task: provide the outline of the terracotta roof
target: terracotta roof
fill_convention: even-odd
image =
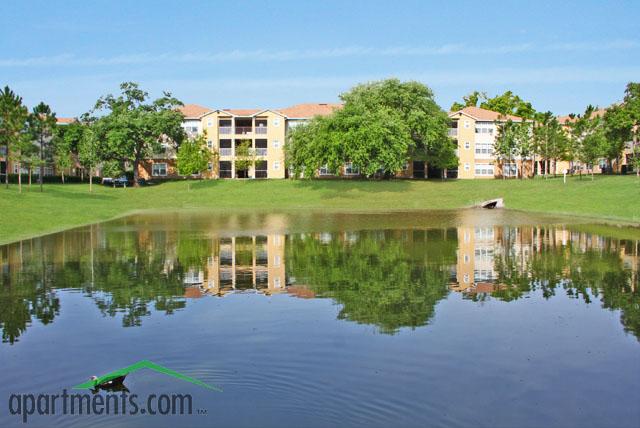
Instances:
[[[557,118],[559,123],[561,124],[565,124],[569,122],[573,122],[577,119],[576,118],[572,118],[568,115],[564,116],[560,116]],[[592,115],[594,117],[601,117],[605,115],[606,109],[601,108],[594,111]]]
[[[211,111],[209,108],[194,104],[186,104],[178,108],[179,111],[182,112],[185,118],[190,118],[194,119],[199,118],[205,114]]]
[[[300,104],[277,110],[280,112],[290,118],[310,118],[316,116],[326,116],[332,114],[335,110],[343,107],[343,104],[335,103],[306,103],[304,104]]]
[[[465,114],[477,120],[482,121],[504,121],[509,119],[513,121],[522,121],[521,117],[510,115],[504,115],[500,113],[485,109],[477,107],[466,107],[461,110],[449,113],[449,116],[459,113]]]
[[[238,116],[251,116],[261,111],[264,111],[264,109],[222,109],[222,111],[231,113],[232,114]]]
[[[57,120],[57,124],[69,124],[75,122],[76,120],[75,118],[71,118],[57,117],[56,120]]]

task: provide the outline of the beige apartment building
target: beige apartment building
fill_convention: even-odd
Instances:
[[[518,158],[509,163],[499,162],[494,155],[493,147],[497,137],[499,125],[509,120],[516,122],[522,122],[522,118],[510,115],[505,115],[492,111],[476,107],[466,107],[461,110],[449,113],[451,124],[449,135],[457,141],[459,162],[457,178],[464,179],[488,179],[498,177],[516,177],[520,175],[531,176],[531,160]]]
[[[220,109],[214,110],[193,104],[183,106],[181,110],[185,116],[183,126],[189,138],[201,134],[206,135],[207,145],[214,155],[204,176],[208,178],[287,178],[284,147],[288,130],[308,121],[315,116],[331,114],[341,104],[314,103],[296,105],[281,109]],[[175,150],[168,145],[162,153],[144,161],[140,166],[140,176],[145,179],[178,177]],[[239,148],[244,145],[249,145],[249,156],[241,156]],[[247,163],[241,158],[248,158],[250,166],[242,165]]]

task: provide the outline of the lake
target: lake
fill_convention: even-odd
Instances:
[[[194,212],[162,212],[137,215],[0,246],[0,365],[2,369],[0,425],[42,426],[328,426],[638,427],[640,423],[640,245],[638,229],[591,224],[584,220],[535,216],[509,211],[464,210],[453,212],[394,212],[374,214],[291,213],[229,214]],[[65,390],[94,401],[136,395],[142,410],[153,396],[156,414],[86,414],[35,414]],[[72,390],[74,386],[145,359],[224,391],[217,391],[147,368],[129,374],[120,389]],[[171,414],[168,404],[177,394],[190,396],[191,415]],[[80,397],[75,412],[84,405]]]

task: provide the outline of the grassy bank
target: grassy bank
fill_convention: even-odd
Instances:
[[[611,176],[588,179],[570,178],[565,185],[561,178],[519,181],[513,180],[427,181],[359,181],[337,180],[295,181],[289,180],[267,181],[245,181],[227,180],[192,182],[189,191],[187,182],[172,182],[137,189],[94,186],[94,194],[89,194],[87,184],[45,185],[44,193],[39,192],[37,186],[18,194],[17,186],[0,187],[0,244],[23,238],[116,217],[136,210],[198,208],[222,210],[290,210],[294,209],[348,211],[365,211],[427,209],[450,209],[470,206],[480,201],[502,196],[508,208],[537,212],[564,214],[640,224],[640,181],[633,176]]]

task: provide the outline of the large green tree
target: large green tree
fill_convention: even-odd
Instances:
[[[458,102],[454,102],[450,108],[451,111],[458,111],[466,107],[477,107],[481,100],[487,100],[488,98],[485,92],[474,91],[469,94],[463,97],[463,103]]]
[[[389,177],[402,169],[410,158],[422,159],[437,167],[445,167],[457,163],[455,148],[447,134],[449,119],[435,102],[432,91],[425,85],[416,81],[402,82],[396,78],[358,85],[340,96],[345,106],[328,117],[314,119],[307,125],[291,133],[287,151],[287,163],[296,176],[300,175],[313,176],[318,168],[325,165],[333,172],[337,172],[342,165],[349,162],[363,174],[368,177],[379,174]]]
[[[8,189],[9,177],[9,166],[8,161],[11,157],[12,148],[16,145],[20,145],[22,138],[21,134],[25,126],[25,123],[28,117],[28,110],[22,103],[22,98],[16,94],[6,85],[0,93],[0,147],[4,147],[6,171],[5,178],[5,185]]]
[[[194,138],[188,140],[182,143],[179,148],[177,154],[177,167],[179,174],[187,176],[201,174],[207,170],[209,163],[213,157],[213,153],[208,149],[207,144],[206,135],[199,135]]]
[[[550,170],[553,169],[553,174],[557,174],[557,164],[558,160],[568,160],[569,156],[569,140],[567,135],[555,116],[550,112],[537,115],[539,116],[535,123],[533,130],[533,149],[544,164],[545,177],[548,175]]]
[[[134,186],[139,186],[138,180],[139,174],[138,167],[141,161],[155,153],[160,153],[163,149],[162,143],[179,146],[185,135],[181,126],[184,116],[177,108],[183,103],[165,91],[162,96],[150,103],[148,93],[140,89],[137,83],[125,82],[120,85],[121,92],[119,96],[107,95],[100,98],[97,102],[94,110],[103,114],[95,123],[93,127],[98,139],[102,145],[105,158],[121,165],[131,165],[133,168]]]

